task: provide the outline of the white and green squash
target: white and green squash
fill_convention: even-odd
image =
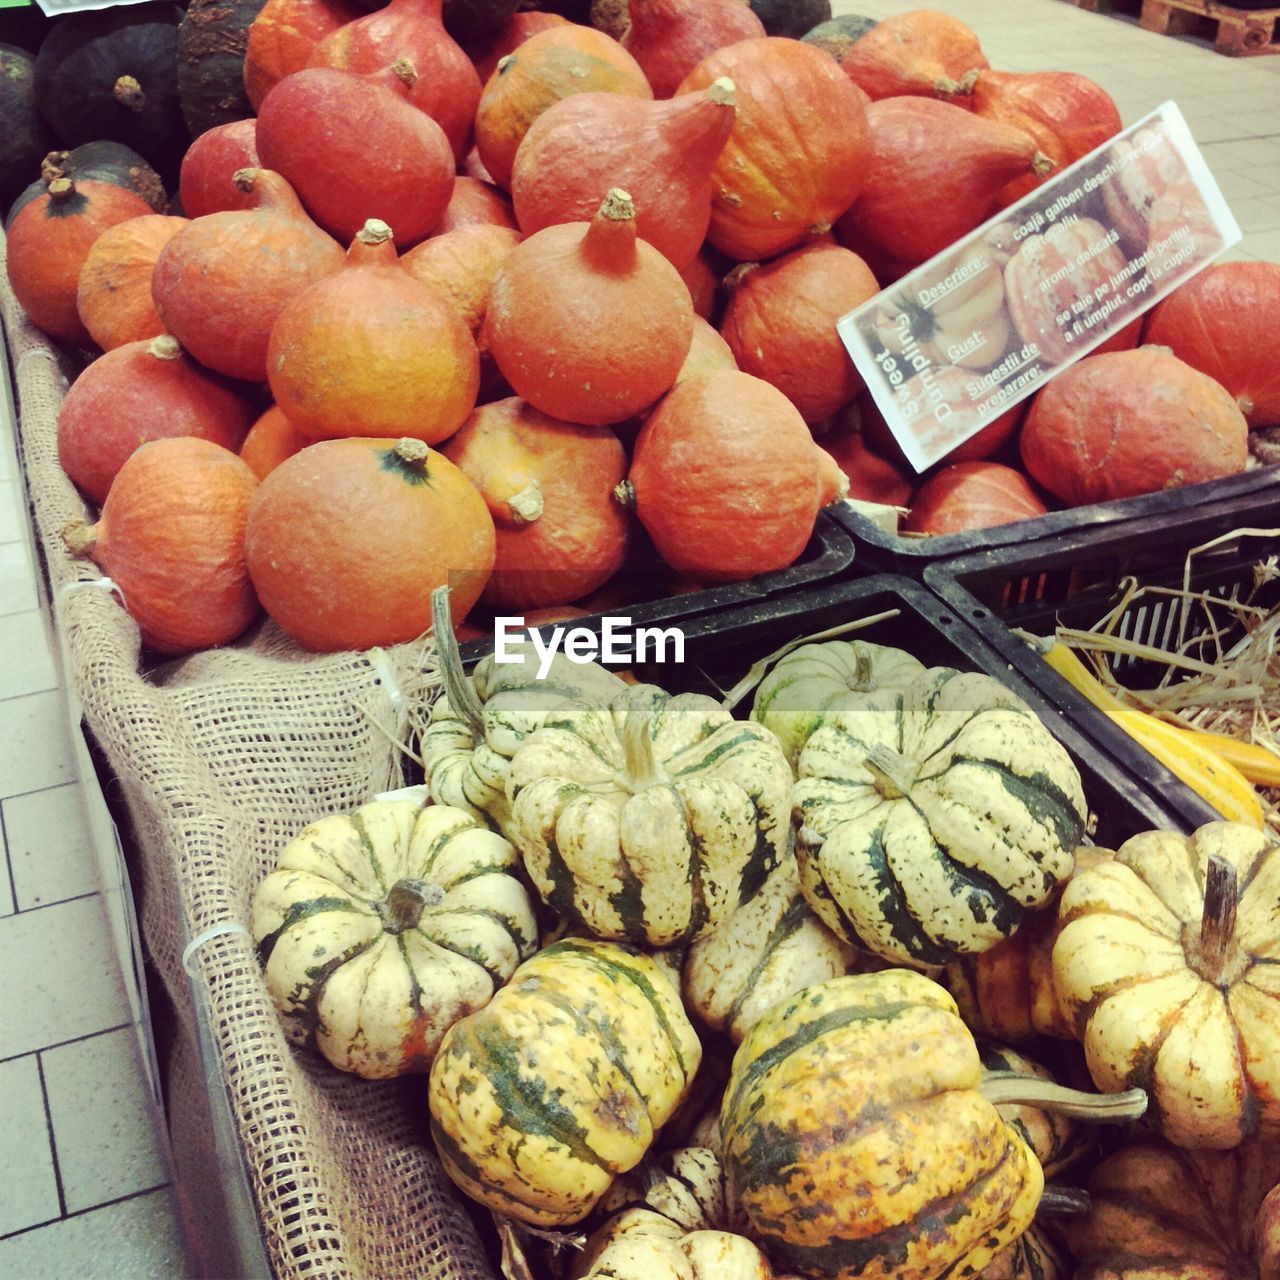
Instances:
[[[1070,870],[1087,815],[1079,773],[1068,754],[1025,703],[989,676],[933,667],[905,690],[880,690],[848,704],[812,734],[799,756],[792,811],[797,828],[795,848],[803,892],[821,919],[840,936],[894,962],[924,969],[941,966],[957,955],[985,951],[1013,933],[1026,911],[1044,904]]]
[[[290,1043],[317,1051],[338,1068],[373,1080],[428,1070],[443,1035],[456,1020],[481,1007],[537,947],[537,927],[530,896],[518,876],[520,858],[510,843],[462,810],[392,799],[371,802],[350,814],[328,816],[306,828],[282,850],[275,869],[257,886],[250,921],[269,991]]]
[[[548,906],[597,937],[662,948],[694,941],[713,931],[763,886],[768,876],[790,856],[788,843],[791,771],[773,734],[757,723],[737,721],[713,698],[691,693],[672,696],[653,685],[629,686],[606,706],[579,700],[549,712],[541,728],[523,742],[512,759],[508,783],[513,835],[533,884]]]

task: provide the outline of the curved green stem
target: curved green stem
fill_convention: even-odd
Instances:
[[[463,670],[456,636],[453,629],[449,606],[450,588],[441,585],[432,592],[432,618],[438,663],[446,695],[453,713],[465,722],[476,739],[483,737],[483,707],[472,683]]]

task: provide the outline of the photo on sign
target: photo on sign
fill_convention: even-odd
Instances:
[[[1008,413],[1057,373],[1132,324],[1151,306],[1241,237],[1176,105],[1167,103],[839,321],[838,330],[908,460],[921,471]]]

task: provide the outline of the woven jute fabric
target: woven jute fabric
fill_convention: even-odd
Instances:
[[[167,1078],[171,1134],[181,1187],[184,1159],[209,1159],[208,1144],[183,1130],[206,1084],[197,1049],[196,1000],[206,1001],[216,1073],[221,1072],[271,1268],[280,1277],[349,1277],[355,1280],[496,1280],[471,1218],[437,1161],[426,1130],[426,1080],[365,1082],[291,1049],[283,1037],[246,930],[254,890],[285,843],[309,822],[327,813],[349,810],[401,782],[401,751],[411,708],[432,698],[438,686],[429,645],[419,643],[371,653],[316,655],[303,652],[267,622],[236,645],[143,669],[137,628],[92,563],[71,558],[59,535],[68,521],[93,517],[57,463],[57,417],[74,363],[27,322],[0,269],[0,304],[16,379],[22,455],[67,668],[65,677],[123,792],[137,847],[133,869],[143,941],[176,1009],[175,1047]],[[190,979],[181,962],[185,944],[217,925],[228,925],[194,950]]]

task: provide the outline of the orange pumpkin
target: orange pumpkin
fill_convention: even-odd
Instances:
[[[689,351],[677,377],[676,384],[689,377],[719,369],[738,369],[734,351],[721,334],[708,322],[700,316],[695,316],[692,339]]]
[[[626,495],[662,558],[678,573],[699,583],[729,582],[788,566],[800,555],[811,535],[819,508],[842,494],[844,481],[833,461],[814,442],[799,412],[776,388],[746,373],[719,370],[687,378],[669,393],[646,422],[636,442]]]
[[[703,58],[723,47],[747,39],[765,37],[765,26],[750,7],[739,0],[701,0],[692,4],[684,0],[628,0],[629,28],[621,43],[637,59],[657,98],[672,98],[684,79]]]
[[[487,84],[501,59],[512,53],[531,37],[551,27],[568,25],[568,19],[560,14],[539,10],[523,10],[516,13],[496,32],[481,45],[470,50],[482,84]]]
[[[680,85],[678,94],[701,92],[722,76],[735,83],[736,124],[715,166],[709,244],[739,261],[766,259],[828,231],[860,194],[869,150],[865,110],[861,96],[831,57],[815,47],[784,37],[764,37],[735,43],[704,58]]]
[[[693,313],[688,291],[675,269],[656,249],[637,238],[634,206],[625,192],[612,190],[591,223],[576,222],[545,228],[515,247],[500,268],[491,290],[483,331],[499,369],[518,395],[549,415],[593,426],[618,422],[648,406],[673,384],[691,344]]]
[[[449,202],[437,227],[437,235],[471,225],[494,225],[515,230],[517,225],[509,199],[498,187],[484,180],[459,174],[455,179]]]
[[[256,113],[268,92],[283,78],[306,67],[317,44],[332,33],[361,16],[362,8],[345,0],[267,0],[250,25],[244,61],[244,84],[247,97]]]
[[[90,557],[119,587],[127,610],[139,625],[143,644],[163,654],[180,654],[231,642],[245,630],[258,614],[258,604],[245,565],[244,543],[247,515],[258,483],[254,474],[235,454],[205,439],[178,437],[149,442],[131,454],[115,478],[96,525],[74,522],[62,532],[71,554]]]
[[[1251,427],[1280,425],[1280,264],[1264,262],[1237,262],[1210,266],[1174,291],[1151,312],[1146,331],[1147,341],[1168,346],[1178,358],[1220,383],[1237,401]]]
[[[164,325],[192,356],[216,371],[241,379],[260,382],[267,378],[267,350],[271,329],[287,302],[311,283],[342,268],[343,249],[309,219],[286,180],[268,169],[249,169],[238,172],[235,183],[257,197],[253,210],[219,212],[195,220],[171,239],[159,256],[152,280],[153,297]]]
[[[108,228],[131,219],[151,215],[152,209],[141,197],[117,185],[101,181],[54,178],[44,192],[22,206],[7,228],[7,275],[14,294],[33,323],[54,338],[83,347],[92,345],[92,338],[77,310],[78,277],[97,238]]]
[[[476,146],[480,158],[495,183],[509,190],[516,152],[533,121],[552,104],[572,95],[590,92],[606,92],[651,100],[653,93],[638,64],[616,40],[594,29],[568,24],[550,27],[526,39],[516,51],[501,59],[483,90],[475,117]]]
[[[534,121],[516,153],[511,186],[513,207],[522,232],[527,235],[557,223],[590,219],[610,187],[626,188],[636,205],[636,233],[680,268],[696,256],[706,236],[711,214],[713,169],[734,125],[733,82],[720,78],[705,91],[669,101],[639,102],[611,93],[582,93],[553,104]]]
[[[284,461],[312,443],[311,439],[298,431],[279,408],[273,405],[260,416],[250,429],[239,449],[240,455],[260,481]]]
[[[943,467],[924,481],[916,491],[904,527],[905,532],[935,535],[952,534],[993,527],[1046,514],[1047,507],[1023,474],[1005,465],[984,461],[956,463]]]
[[[988,65],[975,33],[961,21],[946,14],[928,9],[888,15],[857,39],[841,61],[846,74],[874,100],[908,95],[942,99],[966,107],[979,75]]]
[[[152,298],[151,281],[156,261],[166,244],[189,223],[186,218],[149,214],[111,226],[100,235],[89,252],[80,273],[77,288],[77,308],[81,321],[95,343],[105,351],[161,335],[165,330]]]
[[[278,406],[300,432],[314,438],[412,436],[433,444],[453,434],[474,407],[479,382],[479,356],[467,327],[448,304],[399,265],[389,227],[372,219],[353,241],[343,270],[304,289],[283,308],[271,334],[267,362],[268,380]]]
[[[120,468],[142,442],[174,436],[203,438],[234,452],[239,448],[255,416],[254,407],[238,391],[185,356],[176,340],[167,334],[148,341],[135,341],[119,347],[88,366],[68,390],[58,416],[58,460],[77,488],[99,506],[103,503]]]
[[[679,269],[681,277],[688,288],[696,315],[709,321],[715,310],[719,292],[720,278],[708,260],[707,253],[705,249]]]
[[[1176,358],[1166,347],[1144,346],[1134,350],[1087,356],[1044,386],[1033,401],[1019,440],[1024,464],[1031,477],[1070,506],[1119,498],[1216,479],[1243,471],[1248,459],[1248,426],[1234,398],[1217,382]]]
[[[472,224],[432,237],[405,255],[400,261],[403,269],[446,301],[474,336],[480,331],[487,307],[490,290],[498,270],[519,241],[519,234],[514,230],[490,224]]]
[[[627,463],[624,448],[609,428],[577,425],[554,419],[514,397],[479,407],[441,451],[469,477],[484,498],[496,527],[496,566],[481,600],[495,609],[538,609],[577,600],[603,584],[621,567],[627,550],[627,517],[614,498],[614,490],[625,476]]]
[[[470,60],[444,28],[441,18],[442,0],[392,0],[385,7],[343,25],[321,40],[312,53],[308,65],[365,74],[380,72],[403,58],[414,64],[418,77],[410,92],[411,103],[439,123],[451,145],[456,161],[460,163],[471,147],[473,123],[481,91],[480,79]]]
[[[807,422],[819,422],[846,406],[864,385],[835,328],[838,319],[879,292],[879,285],[862,259],[845,247],[820,243],[798,249],[766,264],[740,268],[734,281],[720,330],[733,353],[739,368],[777,386],[792,402]]]
[[[848,480],[848,498],[870,503],[901,507],[907,506],[913,490],[909,467],[898,453],[896,460],[874,446],[864,429],[870,398],[864,394],[831,419],[814,427],[815,440],[834,460]]]
[[[250,119],[235,121],[208,129],[193,140],[182,159],[179,181],[179,200],[186,217],[191,219],[220,211],[255,208],[253,191],[242,191],[234,182],[235,173],[246,168],[260,167],[256,143],[256,122]]]
[[[418,439],[347,439],[317,442],[278,465],[262,483],[249,514],[245,545],[250,574],[266,611],[294,640],[317,652],[369,648],[413,640],[431,627],[431,590],[451,585],[450,608],[456,626],[480,597],[494,566],[495,528],[481,495],[457,467]]]

